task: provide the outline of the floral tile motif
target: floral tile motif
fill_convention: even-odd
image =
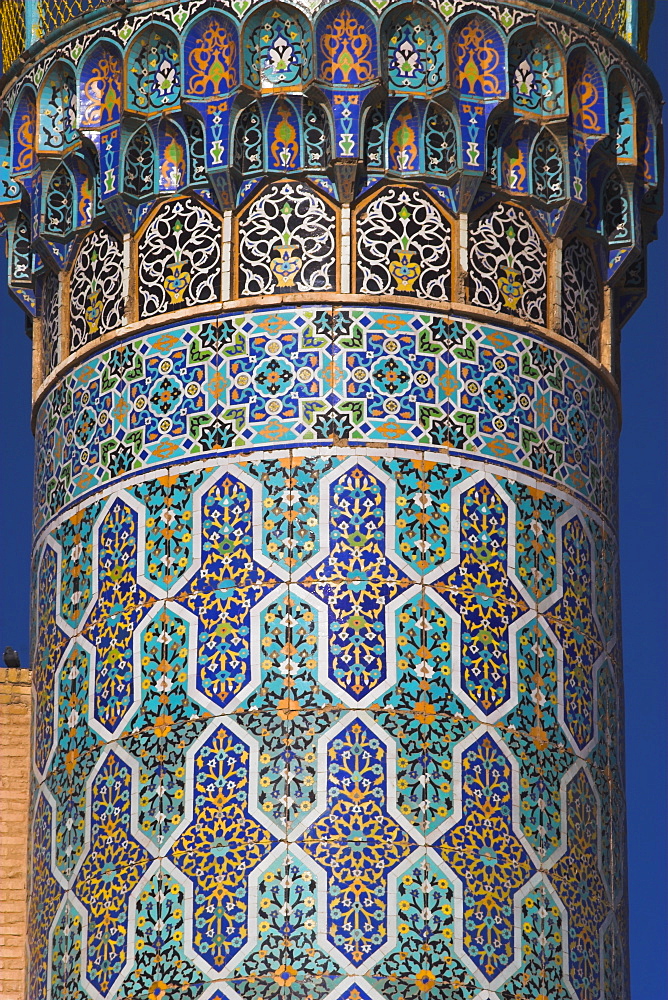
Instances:
[[[546,482],[567,487],[605,511],[613,512],[615,467],[610,458],[617,426],[612,397],[583,364],[535,337],[435,313],[405,310],[353,309],[326,306],[236,314],[168,328],[109,347],[78,365],[44,400],[37,417],[36,525],[38,529],[63,507],[108,483],[138,471],[198,457],[263,450],[270,446],[294,450],[317,443],[392,444],[402,447],[447,449],[454,454],[482,457],[533,473]],[[189,559],[185,552],[166,553],[156,537],[160,558]],[[279,534],[265,543],[293,547]],[[161,569],[172,580],[175,570]],[[291,503],[285,494],[281,508]]]
[[[216,994],[254,1000],[270,995],[401,997],[476,998],[485,988],[509,995],[530,988],[565,999],[575,978],[583,1000],[596,974],[613,981],[625,974],[616,930],[625,872],[619,861],[624,842],[617,655],[607,601],[614,588],[614,534],[593,506],[523,471],[428,450],[338,446],[199,459],[137,474],[59,516],[40,540],[37,634],[57,636],[44,646],[43,719],[52,719],[53,737],[40,737],[41,766],[34,843],[46,904],[31,917],[34,933],[48,938],[48,949],[35,951],[35,980],[48,976],[62,997],[111,993],[133,1000],[159,997],[173,984],[191,1000]],[[591,883],[595,910],[582,910],[572,865]],[[584,640],[609,653],[583,660]]]

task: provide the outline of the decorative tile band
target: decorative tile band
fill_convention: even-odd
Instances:
[[[61,509],[105,485],[137,471],[206,455],[247,452],[268,447],[293,449],[318,443],[389,444],[412,450],[449,449],[453,454],[485,457],[530,472],[580,494],[610,517],[615,508],[617,418],[610,392],[583,363],[534,336],[498,326],[481,325],[461,317],[404,309],[320,307],[231,314],[163,328],[107,347],[69,371],[42,403],[37,419],[36,526],[38,530]]]
[[[200,460],[134,476],[56,518],[36,549],[34,886],[31,901],[31,998],[90,1000],[109,997],[256,1000],[262,997],[473,1000],[486,995],[594,999],[624,982],[624,841],[616,543],[605,520],[574,496],[486,458],[457,463],[440,454],[370,446],[357,450],[333,446]]]

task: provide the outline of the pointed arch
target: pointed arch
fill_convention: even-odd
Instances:
[[[162,119],[158,126],[158,156],[159,160],[158,177],[158,185],[160,192],[170,192],[177,191],[188,183],[188,145],[185,133],[181,127],[176,121],[168,119]]]
[[[600,327],[602,316],[602,293],[599,273],[590,248],[584,240],[576,237],[564,249],[562,257],[562,336],[581,347],[592,355],[598,357],[599,351]]]
[[[79,140],[76,128],[76,77],[74,68],[68,61],[60,60],[52,66],[40,87],[38,99],[38,124],[37,151],[43,153],[53,153],[65,151],[77,145]]]
[[[561,48],[552,35],[543,29],[532,26],[518,29],[511,37],[508,51],[510,91],[513,108],[519,113],[548,117],[566,115],[566,96],[564,91],[565,59]]]
[[[500,32],[491,20],[479,13],[465,15],[456,21],[450,32],[450,58],[452,87],[463,97],[500,100],[507,96],[507,82],[505,44]]]
[[[544,244],[526,212],[515,205],[498,202],[470,225],[470,246],[469,271],[471,282],[471,302],[494,311],[511,313],[545,326],[547,313],[547,254]]]
[[[136,200],[153,196],[156,188],[156,150],[153,135],[148,126],[142,126],[132,135],[125,150],[123,176],[123,192]]]
[[[266,144],[267,152],[267,170],[284,171],[297,169],[301,168],[301,127],[300,116],[294,103],[286,98],[281,96],[274,101],[268,116]]]
[[[567,80],[569,103],[569,123],[572,131],[594,138],[605,134],[607,127],[607,88],[603,71],[599,61],[586,46],[578,46],[568,55],[567,70]]]
[[[426,95],[446,87],[446,34],[444,24],[436,14],[420,4],[403,5],[397,10],[390,9],[384,20],[381,32],[382,46],[390,92]]]
[[[76,229],[90,225],[96,212],[96,187],[97,179],[89,157],[83,151],[78,154],[72,155],[67,162],[73,176],[75,186],[74,227]]]
[[[615,169],[609,173],[602,188],[601,201],[601,214],[603,234],[610,246],[627,246],[633,242],[632,208],[628,190],[619,170]]]
[[[317,77],[328,86],[341,87],[355,87],[369,85],[379,76],[378,50],[376,25],[367,11],[353,3],[344,2],[334,4],[321,13],[316,23]]]
[[[47,233],[63,238],[69,235],[74,228],[75,184],[73,176],[68,167],[63,163],[55,171],[48,185],[44,205],[44,226]]]
[[[123,252],[122,241],[107,228],[103,227],[91,231],[82,242],[71,271],[69,303],[70,319],[70,350],[74,352],[90,341],[123,325],[124,315],[123,274]]]
[[[386,128],[386,111],[384,102],[370,107],[365,112],[363,132],[363,153],[366,170],[383,170],[386,165],[385,138]]]
[[[533,122],[521,122],[509,131],[503,140],[501,154],[501,183],[507,190],[517,194],[528,194],[530,189],[530,173],[529,164],[531,147],[537,131],[537,125]]]
[[[605,143],[600,141],[594,147],[587,161],[587,180],[586,203],[584,215],[584,220],[587,228],[600,234],[602,233],[602,192],[603,186],[613,164]]]
[[[311,170],[326,170],[331,160],[332,142],[331,124],[326,109],[322,104],[306,101],[304,105],[303,116],[303,129],[304,163],[305,168]]]
[[[206,184],[207,180],[204,129],[202,122],[192,115],[185,115],[184,120],[188,149],[188,183],[192,185]]]
[[[121,51],[115,43],[105,39],[97,43],[83,62],[80,70],[78,87],[79,97],[79,127],[86,130],[100,130],[120,123],[121,115],[122,85],[122,71],[123,61]]]
[[[30,284],[32,271],[31,230],[29,214],[23,210],[18,213],[14,226],[10,226],[11,242],[10,264],[9,271],[11,284]]]
[[[37,166],[36,153],[36,134],[37,108],[35,90],[30,86],[24,86],[17,101],[12,117],[12,173],[21,174],[29,173]]]
[[[507,117],[498,113],[491,117],[486,130],[485,139],[485,175],[490,184],[500,185],[501,136],[508,125]]]
[[[240,112],[235,125],[233,151],[234,165],[243,176],[258,173],[264,170],[264,154],[263,119],[259,104],[254,102]]]
[[[616,69],[610,75],[608,83],[608,129],[610,150],[619,165],[635,165],[637,161],[635,101],[629,83],[621,72]]]
[[[657,159],[657,136],[656,125],[647,100],[644,96],[639,99],[637,107],[637,139],[638,161],[638,172],[644,186],[648,188],[655,187],[658,182]]]
[[[448,176],[457,170],[460,165],[458,132],[454,119],[448,112],[434,104],[430,104],[425,117],[423,130],[424,138],[424,168],[426,172]]]
[[[543,129],[536,137],[531,150],[530,165],[530,193],[547,205],[565,200],[567,194],[565,169],[563,156],[558,142],[549,130]]]
[[[312,76],[313,44],[311,30],[306,18],[295,8],[277,2],[262,8],[248,19],[243,34],[243,48],[244,58],[243,75],[244,83],[257,90],[271,90],[299,86]]]
[[[421,167],[420,158],[420,143],[421,125],[419,111],[414,101],[410,100],[404,102],[395,108],[389,123],[387,132],[388,140],[388,165],[389,169],[400,172],[419,171]]]
[[[172,32],[161,26],[153,25],[141,31],[130,43],[126,61],[126,106],[129,110],[151,115],[158,114],[164,110],[177,106],[180,102],[180,93],[181,71],[178,39]]]
[[[142,318],[185,307],[215,301],[220,298],[221,280],[222,224],[219,216],[192,195],[163,202],[145,223],[138,237],[138,259],[139,311]]]
[[[239,30],[233,20],[214,10],[207,12],[195,21],[189,29],[184,42],[184,91],[187,96],[200,99],[208,99],[228,94],[235,90],[239,83]]]
[[[0,118],[0,205],[15,203],[21,199],[21,189],[18,183],[12,180],[10,129],[8,115],[4,112]]]
[[[305,180],[295,179],[274,179],[247,204],[239,215],[237,225],[237,293],[239,297],[287,291],[335,291],[337,283],[336,250],[337,210],[324,195]]]

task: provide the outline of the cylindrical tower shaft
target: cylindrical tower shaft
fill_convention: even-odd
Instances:
[[[619,329],[644,295],[644,254],[658,210],[657,88],[635,53],[639,28],[620,2],[593,28],[577,8],[529,3],[351,3],[143,2],[116,4],[55,0],[48,8],[6,4],[2,16],[5,65],[0,198],[9,236],[10,288],[32,318],[35,375],[34,730],[28,1000],[267,1000],[274,997],[310,1000],[624,1000],[628,997],[624,804],[616,530]]]

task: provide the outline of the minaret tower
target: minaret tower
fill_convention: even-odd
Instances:
[[[651,3],[456,0],[259,3],[248,0],[6,0],[2,5],[0,204],[8,239],[10,290],[26,311],[33,342],[35,473],[32,674],[33,736],[25,999],[38,1000],[628,1000],[623,743],[616,517],[620,329],[645,295],[645,256],[660,210],[657,146],[660,94],[643,60]]]

